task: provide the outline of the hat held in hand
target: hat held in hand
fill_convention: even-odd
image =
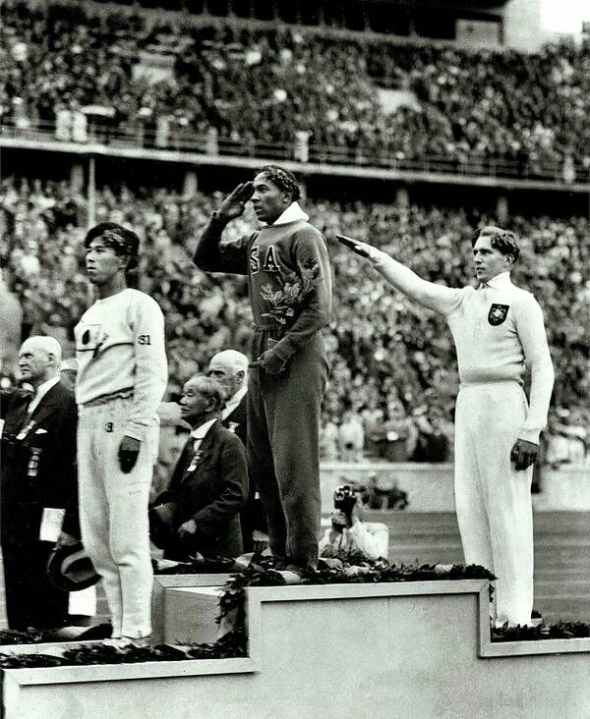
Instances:
[[[100,578],[94,567],[81,542],[70,545],[58,547],[50,555],[47,565],[48,578],[52,585],[63,591],[70,592],[85,589],[95,584]]]

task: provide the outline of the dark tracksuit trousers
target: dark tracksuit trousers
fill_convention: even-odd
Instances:
[[[250,369],[248,397],[248,441],[247,446],[250,475],[259,490],[268,521],[271,551],[275,557],[287,559],[299,567],[315,568],[318,557],[318,537],[321,506],[319,466],[319,431],[321,402],[328,375],[328,364],[322,336],[318,334],[291,357],[283,374],[273,376],[255,367]],[[273,328],[257,327],[253,340],[252,357],[259,357],[272,343]]]

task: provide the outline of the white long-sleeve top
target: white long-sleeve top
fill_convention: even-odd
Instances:
[[[496,381],[515,381],[522,383],[527,366],[531,372],[530,406],[519,438],[538,443],[541,430],[545,428],[554,379],[554,372],[546,336],[542,310],[532,294],[513,285],[508,272],[502,273],[493,278],[483,287],[477,290],[470,286],[459,289],[448,288],[422,279],[411,270],[377,249],[364,244],[369,253],[371,263],[390,284],[416,302],[443,315],[450,327],[457,351],[459,375],[462,384]]]
[[[337,532],[333,529],[327,529],[319,544],[320,555],[325,547],[329,546],[335,551],[347,551],[358,550],[371,559],[388,558],[389,532],[388,527],[382,523],[355,521],[351,528],[344,528],[342,532]]]
[[[84,314],[75,328],[76,352],[79,368],[76,384],[76,400],[78,405],[83,405],[131,390],[133,395],[133,409],[126,426],[125,434],[142,441],[147,427],[157,422],[157,409],[165,392],[168,378],[163,315],[157,303],[148,294],[128,288],[112,296],[97,300]]]

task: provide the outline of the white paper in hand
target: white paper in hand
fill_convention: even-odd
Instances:
[[[65,515],[65,509],[61,508],[44,508],[41,523],[39,539],[42,541],[55,542],[57,541],[61,532],[63,522]]]

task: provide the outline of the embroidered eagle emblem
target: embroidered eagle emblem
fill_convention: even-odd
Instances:
[[[498,326],[502,324],[505,320],[507,316],[509,308],[509,305],[498,304],[494,303],[489,310],[488,319],[489,324],[493,326]]]

